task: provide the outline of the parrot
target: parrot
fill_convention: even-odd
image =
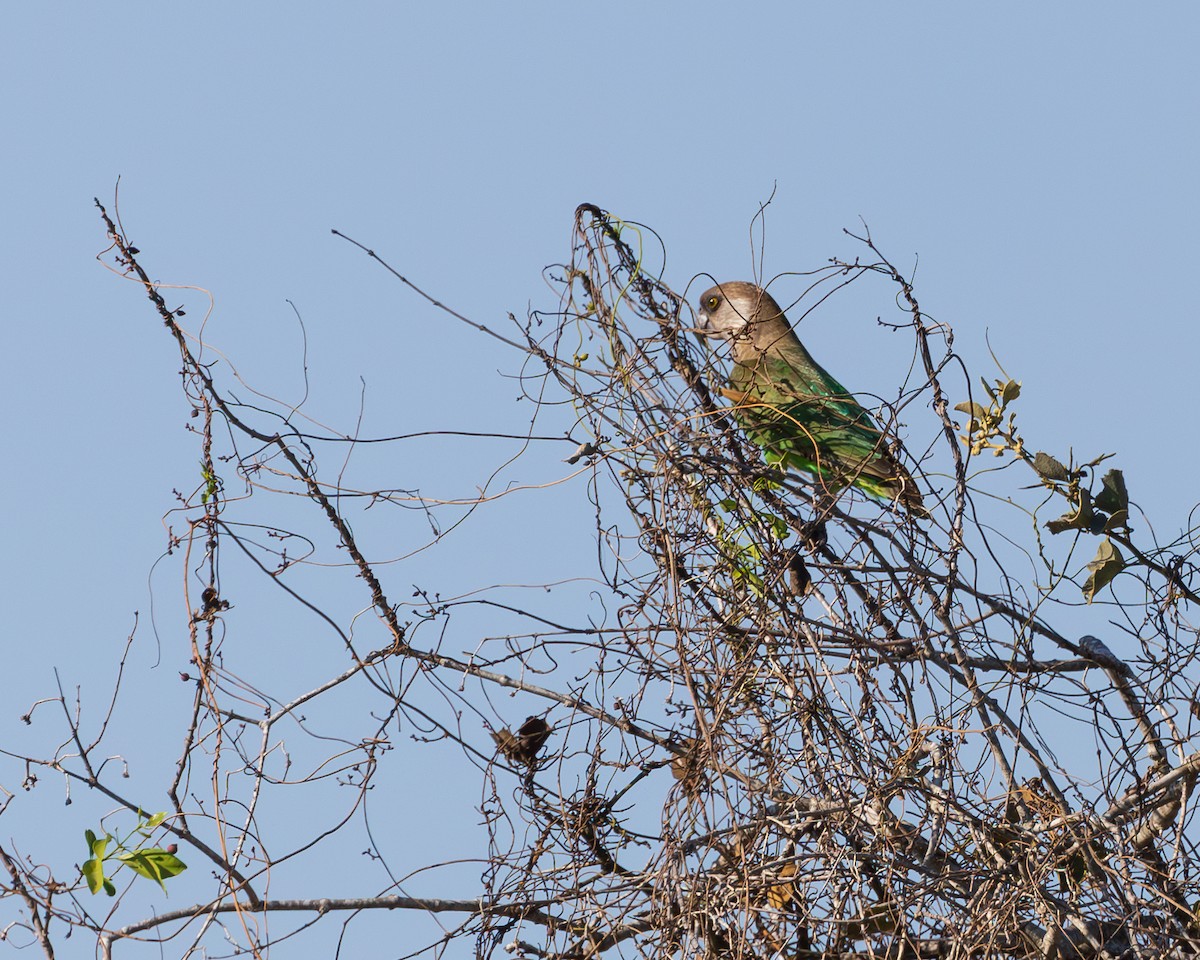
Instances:
[[[734,362],[727,387],[719,393],[733,403],[733,414],[753,442],[763,449],[767,462],[814,474],[833,491],[852,484],[875,498],[901,503],[913,517],[928,517],[921,494],[909,473],[890,452],[883,434],[870,415],[847,390],[813,359],[793,330],[782,309],[767,291],[753,283],[733,280],[710,288],[699,299],[697,333],[731,342]]]

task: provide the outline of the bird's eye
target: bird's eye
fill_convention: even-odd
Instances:
[[[711,310],[715,310],[721,300],[717,295],[712,295],[706,299],[705,304],[706,309]]]

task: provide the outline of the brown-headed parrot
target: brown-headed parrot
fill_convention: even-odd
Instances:
[[[765,290],[753,283],[736,281],[713,286],[700,297],[698,316],[701,333],[730,341],[734,362],[728,387],[720,391],[733,405],[731,411],[753,441],[764,450],[766,460],[817,475],[832,491],[851,484],[877,498],[900,502],[913,516],[927,516],[921,494],[909,473],[895,460],[879,427],[851,393],[816,362],[796,336],[782,309]]]

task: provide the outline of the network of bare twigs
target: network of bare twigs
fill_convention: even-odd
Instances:
[[[571,797],[530,790],[529,815],[545,832],[510,861],[513,888],[570,906],[538,955],[575,958],[617,946],[643,956],[1144,956],[1192,952],[1196,945],[1189,796],[1200,762],[1188,719],[1196,631],[1183,617],[1190,593],[1186,544],[1143,552],[1132,546],[1124,516],[1082,529],[1079,481],[1099,472],[1048,469],[1040,458],[1029,480],[1069,503],[1063,532],[1116,539],[1139,559],[1122,568],[1124,636],[1140,646],[1135,670],[1094,637],[1077,638],[1056,625],[1080,602],[1080,582],[1047,573],[1048,587],[1006,574],[1014,547],[993,548],[978,521],[966,455],[948,398],[968,393],[946,331],[922,314],[911,286],[863,235],[864,261],[835,261],[810,275],[801,303],[822,302],[849,283],[874,280],[891,286],[912,338],[917,373],[880,416],[895,425],[902,413],[929,442],[912,473],[935,508],[929,520],[767,470],[716,393],[720,365],[686,334],[691,314],[683,299],[647,267],[650,232],[586,205],[578,211],[574,259],[559,272],[564,305],[539,353],[575,404],[581,426],[635,524],[599,523],[608,586],[624,600],[604,679],[637,677],[625,714],[669,733],[659,745],[597,726],[582,787]],[[662,798],[654,830],[629,812],[638,796]],[[1001,451],[1018,465],[1035,461],[1011,435]]]
[[[477,510],[493,497],[437,502],[397,490],[357,490],[321,472],[321,444],[362,440],[295,426],[295,407],[237,400],[222,386],[118,226],[104,211],[117,271],[141,284],[178,345],[201,448],[202,486],[182,496],[169,543],[202,591],[186,597],[192,701],[161,824],[183,856],[208,863],[212,884],[194,903],[134,920],[93,913],[82,881],[0,847],[21,922],[50,957],[57,928],[91,931],[105,956],[128,939],[179,940],[181,955],[217,955],[215,940],[257,956],[335,913],[351,921],[372,910],[462,916],[458,925],[403,954],[454,952],[576,960],[594,957],[1156,957],[1192,955],[1200,949],[1191,793],[1200,764],[1196,741],[1195,542],[1142,543],[1121,473],[1027,451],[1014,413],[1020,388],[1005,377],[974,400],[948,329],[922,313],[912,286],[865,234],[853,238],[862,256],[807,273],[789,314],[835,307],[846,288],[872,284],[913,352],[910,377],[871,405],[931,509],[928,518],[764,464],[720,393],[725,360],[693,337],[691,307],[660,275],[651,231],[586,204],[577,210],[570,260],[548,272],[563,297],[557,313],[533,315],[506,335],[458,317],[525,355],[522,381],[543,419],[570,408],[571,474],[586,474],[595,517],[596,587],[608,615],[573,626],[557,614],[475,597],[524,625],[483,639],[470,657],[442,649],[454,602],[421,593],[409,602],[363,543],[367,505],[423,509],[438,542],[437,509]],[[440,864],[393,866],[376,840],[368,852],[390,879],[382,893],[348,898],[316,886],[302,899],[270,899],[267,881],[361,818],[404,730],[420,742],[453,741],[482,792],[486,839],[472,886],[455,899],[420,897],[393,878]],[[227,552],[234,551],[339,639],[344,661],[307,690],[281,701],[262,693],[227,647]],[[54,755],[20,760],[98,790],[130,814],[148,809],[98,760],[105,731],[90,739],[60,691],[69,736]],[[313,787],[337,780],[338,800],[311,835],[278,842],[263,811],[283,791]],[[331,548],[362,591],[349,613],[289,585],[291,574]],[[305,531],[230,519],[232,501],[275,495],[313,511]],[[986,493],[974,465],[986,455],[1020,473],[1033,506],[1000,503]],[[491,698],[505,691],[540,705],[523,723],[504,720]],[[349,729],[318,736],[313,725],[325,701]],[[310,737],[309,751],[285,745],[282,729]]]

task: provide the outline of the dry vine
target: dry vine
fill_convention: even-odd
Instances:
[[[102,208],[118,269],[142,285],[179,348],[202,455],[204,484],[183,498],[171,544],[203,589],[188,600],[193,702],[160,829],[190,862],[195,903],[135,919],[95,913],[80,877],[0,849],[22,920],[12,921],[53,957],[56,931],[89,930],[107,958],[131,938],[171,941],[178,955],[246,951],[256,955],[340,913],[346,926],[377,910],[461,915],[461,922],[427,943],[390,950],[404,956],[470,943],[479,956],[588,957],[1167,957],[1200,951],[1191,795],[1200,761],[1194,738],[1196,544],[1189,534],[1166,546],[1139,540],[1121,473],[1027,452],[1013,412],[1020,388],[1005,377],[973,401],[947,327],[929,322],[906,279],[863,234],[864,260],[836,260],[810,274],[792,315],[831,304],[848,284],[882,283],[901,310],[894,328],[911,338],[914,374],[878,412],[896,435],[933,516],[919,519],[850,491],[831,498],[807,477],[768,469],[719,394],[723,360],[690,334],[692,310],[651,265],[650,232],[586,204],[577,211],[571,261],[548,272],[563,294],[559,312],[533,315],[506,337],[459,317],[526,354],[522,383],[545,421],[569,403],[575,452],[566,461],[589,477],[606,618],[567,624],[555,610],[519,610],[498,593],[489,602],[523,626],[485,637],[470,656],[442,652],[454,602],[427,595],[410,604],[362,545],[363,505],[413,506],[400,490],[355,490],[320,472],[318,449],[356,438],[298,429],[291,411],[242,401],[218,380],[117,225]],[[452,740],[480,784],[489,847],[457,900],[415,896],[395,880],[373,896],[343,897],[311,873],[307,897],[271,899],[267,879],[362,815],[380,770],[394,759],[398,733],[417,729],[428,740]],[[342,640],[345,662],[306,691],[276,702],[226,665],[227,551],[237,551]],[[366,612],[326,609],[288,579],[320,552],[319,533],[229,519],[230,503],[254,492],[306,503],[360,584]],[[150,809],[120,787],[60,691],[69,736],[54,756],[19,758],[99,791],[130,813]],[[260,809],[282,793],[337,777],[353,796],[320,831],[280,843]],[[327,699],[346,710],[352,729],[311,769],[294,773],[282,737]],[[1004,539],[988,532],[977,461],[988,450],[1022,478],[1041,504],[999,513],[1014,525]],[[502,716],[489,697],[505,690],[536,706],[528,719]],[[197,887],[200,861],[210,865],[209,888]],[[1109,643],[1076,629],[1085,618]],[[1057,500],[1067,512],[1044,525]],[[231,475],[248,492],[229,494]]]

